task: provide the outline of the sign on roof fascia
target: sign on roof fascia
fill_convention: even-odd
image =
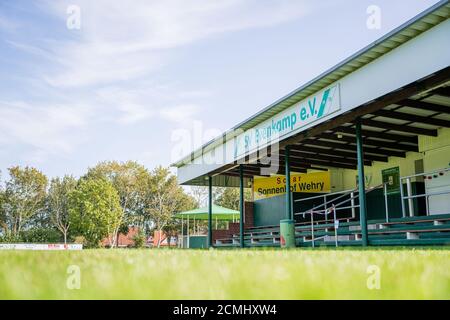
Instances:
[[[258,125],[238,135],[234,140],[234,160],[236,160],[244,155],[255,151],[260,148],[267,146],[284,138],[298,132],[303,128],[319,120],[340,110],[341,109],[340,90],[340,84],[336,83],[331,86],[326,88],[311,96],[293,105],[287,109],[272,117]]]

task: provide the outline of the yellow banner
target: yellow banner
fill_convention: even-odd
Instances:
[[[331,188],[330,176],[330,172],[316,172],[318,173],[298,174],[291,174],[291,191],[301,193],[325,193],[330,192]],[[276,176],[272,177],[264,178],[255,177],[253,187],[255,200],[262,199],[285,194],[286,190],[286,180],[285,176]]]

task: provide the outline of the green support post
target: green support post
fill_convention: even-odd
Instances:
[[[213,247],[212,234],[212,205],[213,201],[212,196],[212,178],[210,175],[208,178],[208,188],[209,186],[208,193],[208,247],[211,248]]]
[[[367,207],[366,203],[365,182],[364,163],[363,142],[361,128],[361,122],[359,118],[355,124],[356,130],[357,157],[358,180],[359,194],[359,204],[360,220],[362,239],[362,243],[363,247],[368,246],[368,240],[367,217]]]
[[[290,186],[291,188],[290,181],[291,183],[290,164],[290,147],[286,145],[285,152],[285,167],[286,185],[285,183],[286,189],[286,219],[288,219],[293,220],[292,209],[292,198],[291,200],[292,195],[290,191]]]
[[[285,152],[285,175],[286,183],[285,181],[286,193],[286,208],[285,219],[280,221],[280,241],[281,247],[286,248],[292,248],[296,246],[295,237],[295,223],[293,215],[292,204],[292,195],[290,189],[291,185],[290,164],[290,147],[286,145]]]
[[[244,249],[244,181],[243,166],[242,163],[239,167],[240,188],[240,247]]]

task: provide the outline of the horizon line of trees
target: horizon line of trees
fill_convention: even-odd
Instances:
[[[112,248],[116,246],[119,233],[127,234],[129,226],[135,226],[149,234],[153,230],[165,231],[175,228],[173,219],[174,213],[195,208],[195,200],[178,185],[176,177],[168,169],[160,166],[150,171],[142,165],[133,161],[121,163],[114,161],[104,161],[87,170],[87,173],[78,179],[69,175],[49,179],[37,168],[16,166],[8,169],[9,179],[3,183],[0,180],[0,242],[56,242],[61,241],[82,243],[88,247],[100,247],[103,239],[108,239],[108,246]]]
[[[207,187],[192,187],[190,194],[179,186],[175,175],[167,168],[159,166],[151,171],[135,161],[120,162],[114,161],[104,161],[88,169],[86,173],[78,179],[70,175],[49,179],[37,168],[15,166],[8,169],[9,179],[3,182],[0,178],[0,242],[68,242],[82,243],[87,247],[100,247],[105,238],[112,249],[117,246],[117,240],[120,233],[127,234],[129,227],[136,226],[140,229],[139,239],[135,239],[135,243],[140,243],[155,230],[162,231],[168,236],[177,236],[181,230],[181,222],[173,216],[179,212],[193,209],[204,204],[208,194]],[[236,210],[239,206],[239,188],[214,188],[213,203]],[[250,190],[246,189],[245,197],[248,201],[251,197]],[[206,230],[207,224],[203,223],[200,227]]]

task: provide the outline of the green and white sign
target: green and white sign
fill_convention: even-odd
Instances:
[[[391,168],[383,170],[382,171],[382,179],[383,183],[386,183],[386,188],[387,194],[396,194],[400,193],[400,168],[398,167],[393,167],[395,168]]]
[[[340,102],[340,88],[338,83],[333,86],[323,90],[314,95],[303,100],[271,118],[239,135],[235,138],[234,151],[234,159],[247,153],[252,152],[259,148],[266,146],[286,137],[291,135],[329,115],[341,109]]]

